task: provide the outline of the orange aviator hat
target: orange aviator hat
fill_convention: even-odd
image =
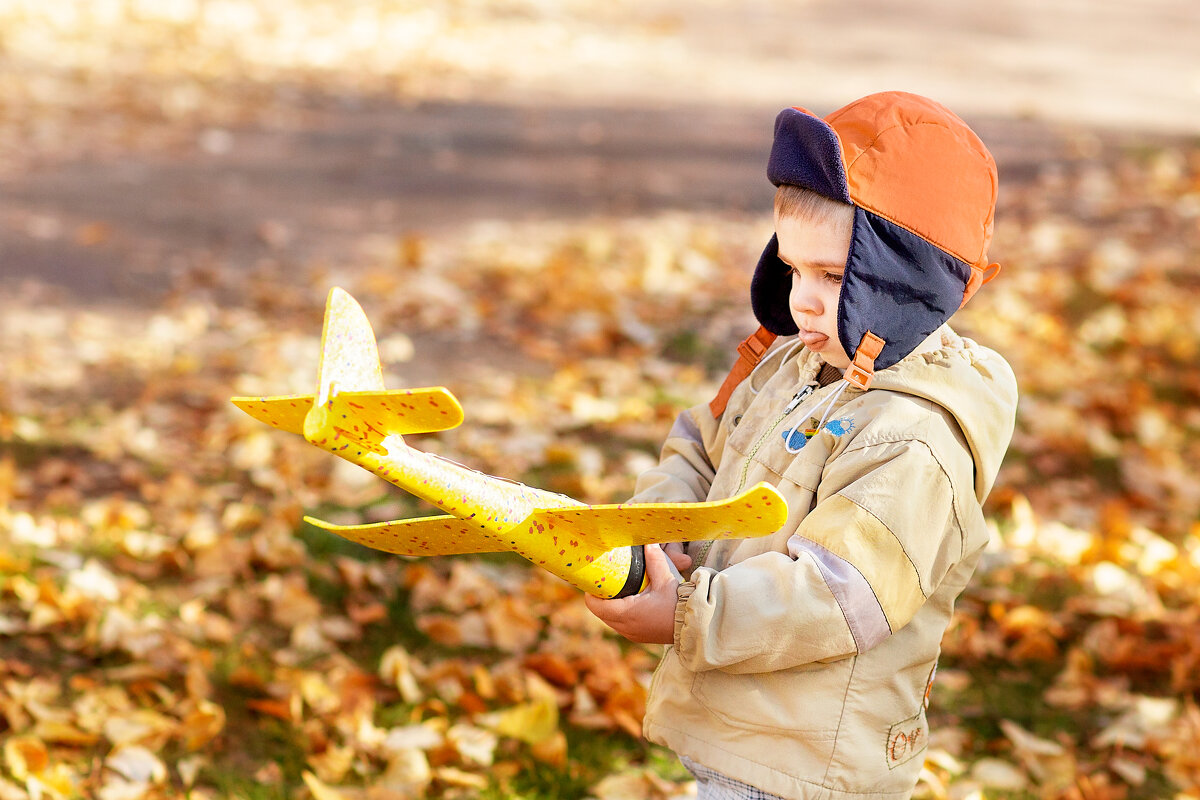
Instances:
[[[965,123],[942,105],[917,95],[889,92],[869,96],[832,113],[825,119],[840,141],[849,197],[853,204],[892,221],[968,264],[982,269],[987,266],[987,251],[993,231],[998,182],[995,162],[984,144]]]

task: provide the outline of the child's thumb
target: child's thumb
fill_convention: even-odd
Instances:
[[[645,546],[646,569],[652,585],[667,583],[681,583],[683,579],[678,569],[659,544],[650,544]]]

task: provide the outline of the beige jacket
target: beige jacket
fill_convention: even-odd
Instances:
[[[866,393],[841,382],[817,388],[814,379],[823,361],[789,339],[778,340],[758,370],[736,390],[719,421],[703,405],[681,415],[664,446],[660,465],[640,477],[635,501],[691,501],[727,497],[761,480],[775,485],[789,502],[788,523],[773,536],[689,546],[698,563],[679,589],[674,645],[668,648],[651,684],[644,726],[646,737],[725,775],[786,798],[908,798],[916,784],[928,738],[925,706],[943,636],[956,598],[967,583],[988,537],[981,506],[995,478],[1013,430],[1017,392],[1013,373],[1001,356],[943,328],[941,350],[912,356],[878,374]],[[814,410],[844,385],[822,428],[804,444],[803,428],[816,426]]]

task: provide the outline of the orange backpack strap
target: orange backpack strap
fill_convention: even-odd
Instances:
[[[739,358],[725,379],[715,398],[710,402],[709,407],[714,419],[720,417],[724,412],[730,396],[736,387],[750,374],[766,353],[776,336],[761,325],[756,332],[741,342],[737,349]]]

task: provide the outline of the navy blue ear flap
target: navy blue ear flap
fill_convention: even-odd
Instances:
[[[798,329],[789,311],[788,300],[791,289],[791,271],[778,257],[778,240],[774,234],[763,251],[753,276],[751,286],[751,299],[753,312],[761,325],[776,336],[788,336],[798,333]]]
[[[877,215],[857,207],[849,262],[843,278],[838,311],[838,333],[845,352],[852,357],[868,330],[885,341],[885,346],[874,362],[875,370],[885,369],[902,360],[958,310],[971,272],[970,266],[907,230]]]
[[[808,189],[831,199],[851,204],[846,174],[842,164],[841,145],[832,127],[824,120],[796,108],[786,108],[776,116],[774,138],[767,171],[768,177],[774,185],[788,184]],[[761,326],[778,336],[794,335],[799,331],[788,308],[791,283],[791,271],[778,257],[778,239],[772,235],[756,267],[751,286],[752,309]]]
[[[822,119],[794,108],[786,108],[777,115],[773,144],[768,164],[767,175],[774,185],[789,184],[808,189],[831,199],[852,204],[846,175],[842,162],[842,152],[839,140],[832,127]]]

